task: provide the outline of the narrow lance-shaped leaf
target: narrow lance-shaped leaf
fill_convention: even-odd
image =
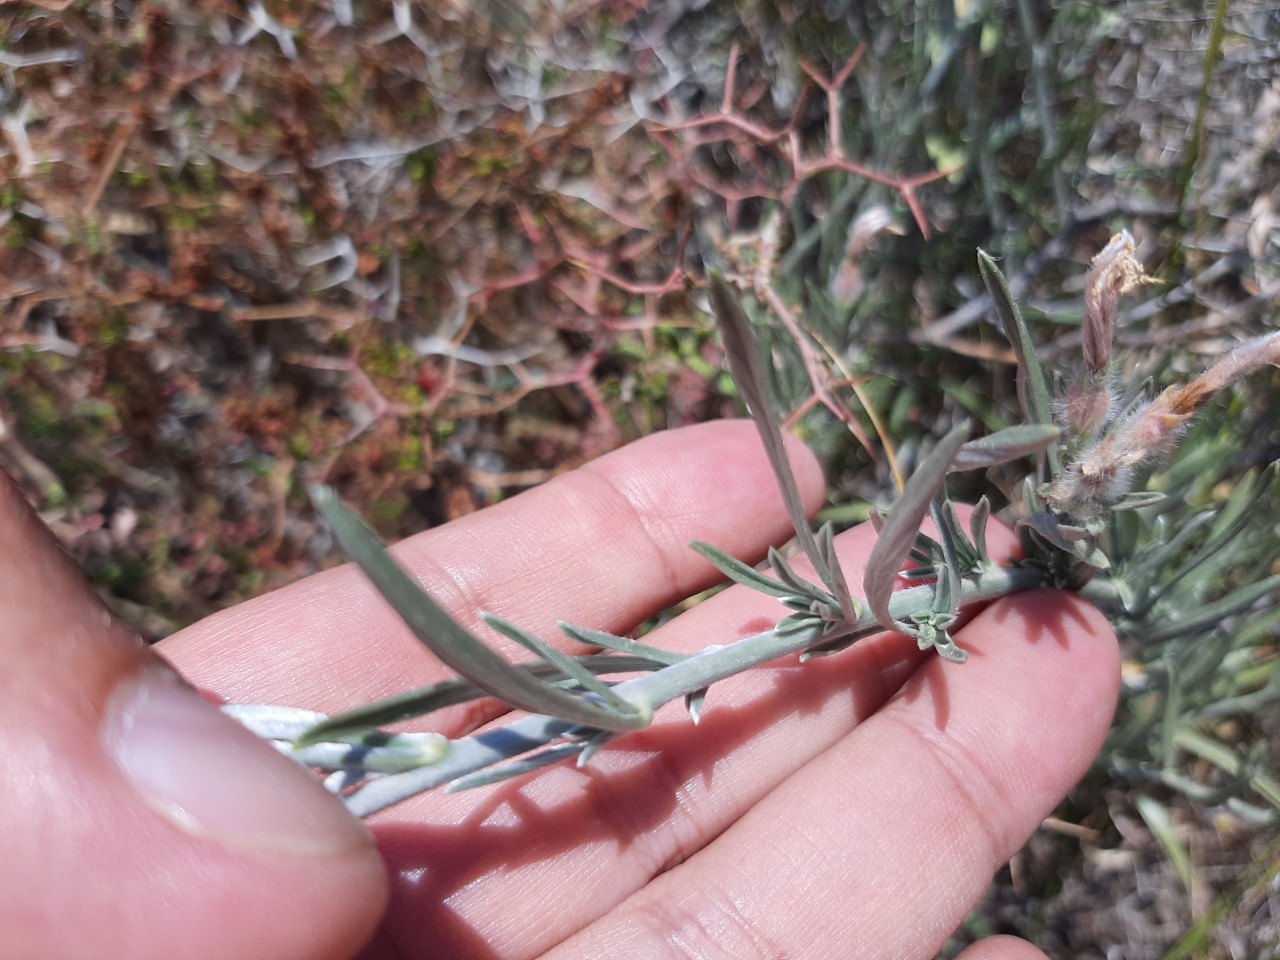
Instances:
[[[1273,463],[1262,476],[1262,483],[1257,485],[1258,476],[1251,471],[1246,473],[1237,484],[1226,504],[1218,510],[1207,540],[1190,556],[1181,561],[1176,568],[1161,579],[1158,591],[1154,593],[1153,600],[1168,593],[1187,575],[1203,570],[1214,558],[1244,532],[1258,514],[1257,510],[1260,502],[1272,490],[1279,467]],[[1201,514],[1181,524],[1181,528],[1170,543],[1160,552],[1167,555],[1160,562],[1161,567],[1171,564],[1171,559],[1182,552],[1182,545],[1190,540],[1190,533],[1209,520],[1209,515]],[[1143,569],[1151,569],[1152,558],[1143,557]]]
[[[1280,575],[1274,575],[1261,581],[1241,587],[1219,600],[1196,608],[1194,616],[1181,621],[1172,621],[1154,628],[1144,638],[1144,642],[1157,643],[1179,636],[1190,636],[1200,631],[1212,628],[1228,617],[1241,613],[1276,589],[1280,587]]]
[[[941,501],[941,510],[954,544],[961,565],[958,571],[961,577],[971,576],[979,571],[985,562],[981,553],[970,538],[965,526],[961,521],[954,502],[948,498]]]
[[[972,541],[982,563],[990,563],[990,558],[986,538],[986,531],[991,509],[989,499],[984,495],[974,507],[970,517],[970,530]]]
[[[1077,556],[1091,566],[1100,570],[1110,570],[1110,562],[1101,548],[1090,538],[1087,530],[1082,527],[1061,523],[1051,514],[1043,512],[1036,512],[1018,521],[1015,528],[1019,530],[1031,530],[1046,542],[1070,554]]]
[[[363,735],[375,729],[425,715],[444,708],[490,696],[486,691],[467,680],[455,678],[426,687],[409,691],[352,709],[315,722],[293,740],[294,748],[301,748],[326,741],[345,740]],[[655,659],[633,651],[631,655],[598,654],[575,658],[578,664],[596,675],[653,671],[672,661]],[[567,679],[565,673],[553,664],[545,662],[516,664],[517,668],[549,682],[561,682]]]
[[[1035,348],[1027,327],[1006,280],[993,258],[980,249],[977,254],[981,275],[992,299],[1000,322],[1017,358],[1019,395],[1027,419],[1034,424],[1053,424],[1052,399],[1044,371],[1035,352]],[[1061,469],[1057,450],[1051,446],[1047,451],[1051,475],[1056,476]]]
[[[1166,494],[1160,491],[1131,491],[1110,505],[1110,509],[1115,512],[1144,509],[1161,503],[1168,499]]]
[[[767,556],[767,561],[779,581],[791,587],[797,596],[808,596],[821,603],[828,605],[834,609],[839,608],[836,599],[824,589],[808,581],[796,573],[785,556],[775,548],[771,547]]]
[[[420,588],[386,551],[375,533],[358,516],[342,505],[331,488],[320,486],[312,489],[313,501],[329,522],[344,551],[358,564],[409,628],[413,634],[451,669],[499,699],[515,707],[602,729],[629,730],[644,729],[652,720],[650,711],[633,706],[629,713],[584,698],[545,683],[509,663],[470,634]]]
[[[835,584],[842,589],[840,594],[843,598],[840,608],[848,622],[855,622],[860,614],[860,603],[853,599],[847,588],[847,584],[834,542],[834,529],[830,523],[825,523],[819,531],[817,540],[819,550]]]
[[[1051,424],[1026,424],[1007,428],[963,444],[948,472],[956,472],[989,467],[1048,449],[1060,435],[1059,429]]]
[[[480,616],[489,626],[518,643],[548,662],[552,663],[585,690],[596,695],[615,709],[626,712],[630,708],[629,704],[578,662],[575,658],[552,647],[535,634],[504,618],[487,612],[481,612]]]
[[[688,658],[688,655],[666,650],[648,645],[627,637],[623,637],[601,631],[579,627],[561,620],[557,626],[570,638],[585,644],[603,647],[636,657],[645,658],[666,665],[677,663]],[[591,658],[577,658],[585,661]],[[605,671],[593,671],[599,673]]]
[[[1157,839],[1170,863],[1174,866],[1185,890],[1191,895],[1195,887],[1195,871],[1191,859],[1178,834],[1178,830],[1168,812],[1167,808],[1158,801],[1148,795],[1140,795],[1136,798],[1135,806],[1152,834]]]
[[[837,597],[846,613],[852,617],[852,601],[846,584],[831,582],[818,551],[786,452],[780,424],[770,402],[757,344],[751,333],[749,321],[735,293],[720,273],[710,272],[709,277],[709,294],[714,315],[720,327],[733,379],[747,404],[779,484],[784,502],[800,545],[831,592]]]
[[[519,777],[553,765],[581,753],[588,745],[584,742],[558,743],[530,756],[464,776],[450,782],[445,789],[447,793],[455,793],[495,784]]]
[[[730,579],[761,592],[784,600],[796,595],[796,590],[789,585],[759,572],[749,565],[711,545],[695,541],[689,545],[705,557]]]
[[[963,443],[968,431],[968,425],[960,425],[949,432],[910,477],[902,494],[889,511],[869,559],[863,583],[867,605],[882,625],[910,632],[910,627],[895,620],[889,612],[889,603],[899,571],[914,543],[921,522],[944,484],[948,466]]]
[[[964,536],[952,524],[954,517],[954,508],[949,518],[941,502],[936,499],[930,503],[930,512],[939,531],[939,539],[943,552],[945,562],[939,573],[935,593],[933,612],[939,614],[949,614],[955,612],[961,593],[961,566],[960,549],[956,535]]]

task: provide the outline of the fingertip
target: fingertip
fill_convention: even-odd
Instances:
[[[1026,941],[1019,938],[1005,935],[998,935],[983,939],[967,948],[960,954],[957,960],[1048,960],[1045,954]]]

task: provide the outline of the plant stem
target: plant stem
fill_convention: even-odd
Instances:
[[[521,718],[501,729],[451,740],[439,761],[415,769],[373,778],[344,798],[351,812],[363,817],[425,791],[547,745],[583,728],[570,722],[542,715]],[[802,652],[818,639],[825,643],[843,637],[859,638],[884,630],[864,606],[857,620],[819,638],[814,630],[779,632],[773,628],[728,645],[711,647],[678,663],[617,685],[613,692],[640,707],[654,710],[669,702],[703,689],[715,682],[788,655]],[[961,606],[988,600],[1044,585],[1043,575],[1027,567],[1008,568],[989,566],[963,582]],[[932,608],[934,587],[927,584],[895,592],[889,605],[895,619],[904,620],[915,614],[925,614]]]

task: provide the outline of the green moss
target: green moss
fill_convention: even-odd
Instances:
[[[286,444],[286,449],[289,455],[299,461],[309,461],[313,455],[313,445],[311,436],[309,431],[303,431],[288,437]]]
[[[417,473],[425,468],[425,446],[419,433],[413,433],[405,438],[404,444],[398,452],[396,466],[397,471],[409,473]]]
[[[64,418],[55,398],[48,393],[28,388],[14,398],[18,425],[25,436],[34,439],[55,439],[64,436]]]
[[[402,376],[406,366],[413,366],[416,362],[417,356],[412,347],[406,344],[390,338],[384,338],[365,345],[361,353],[361,365],[368,375],[394,378]]]
[[[113,311],[103,318],[96,331],[98,344],[104,347],[120,346],[127,342],[128,322],[126,315],[121,311]]]
[[[171,232],[182,233],[190,232],[199,226],[199,218],[194,211],[174,207],[170,207],[166,210],[168,226]]]
[[[398,522],[408,508],[408,499],[403,493],[392,493],[372,504],[372,516],[374,525],[385,529],[392,526]]]
[[[405,161],[407,170],[412,180],[416,183],[428,182],[434,175],[439,157],[438,152],[432,147],[427,147],[409,154]]]

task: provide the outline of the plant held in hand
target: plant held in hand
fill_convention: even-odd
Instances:
[[[1210,398],[1260,366],[1280,362],[1280,333],[1246,342],[1187,383],[1170,386],[1150,400],[1120,393],[1112,355],[1117,299],[1150,280],[1136,259],[1132,237],[1122,232],[1093,261],[1086,281],[1082,371],[1055,389],[1037,357],[1028,328],[994,260],[979,251],[979,267],[1018,362],[1018,391],[1025,423],[971,441],[963,424],[942,438],[906,482],[899,499],[877,523],[880,532],[857,597],[839,566],[831,524],[810,528],[790,469],[748,316],[729,278],[710,275],[709,302],[721,328],[735,382],[752,414],[779,483],[800,547],[817,576],[806,579],[775,549],[764,573],[705,543],[692,545],[729,578],[776,598],[791,611],[771,628],[734,643],[689,655],[671,653],[628,638],[561,623],[565,635],[605,652],[572,657],[513,622],[484,614],[487,625],[527,648],[536,659],[510,664],[457,623],[397,566],[368,527],[323,486],[312,494],[339,540],[421,641],[458,675],[452,680],[330,717],[288,707],[230,706],[225,709],[309,767],[328,772],[326,785],[362,816],[434,787],[464,789],[508,779],[572,757],[581,765],[615,737],[647,726],[661,706],[682,698],[696,724],[714,683],[779,657],[831,655],[885,628],[905,633],[951,662],[962,663],[968,656],[949,633],[965,605],[1044,585],[1079,589],[1103,606],[1121,628],[1137,625],[1164,642],[1196,635],[1248,610],[1277,587],[1276,578],[1245,584],[1188,615],[1172,586],[1195,584],[1188,597],[1203,598],[1203,571],[1233,556],[1250,559],[1269,548],[1249,539],[1246,519],[1274,483],[1274,470],[1263,483],[1246,478],[1216,520],[1201,510],[1176,521],[1187,505],[1179,490],[1152,490],[1151,465],[1170,450]],[[981,499],[966,526],[946,493],[947,475],[1035,457],[1014,522],[1022,538],[1023,558],[1009,563],[988,554],[985,532],[991,505]],[[386,734],[381,727],[481,697],[494,697],[529,714],[499,730],[451,739],[432,733]],[[1275,784],[1259,773],[1250,784],[1266,796]],[[926,516],[934,521],[936,538],[918,532]],[[916,585],[896,590],[902,578]]]

